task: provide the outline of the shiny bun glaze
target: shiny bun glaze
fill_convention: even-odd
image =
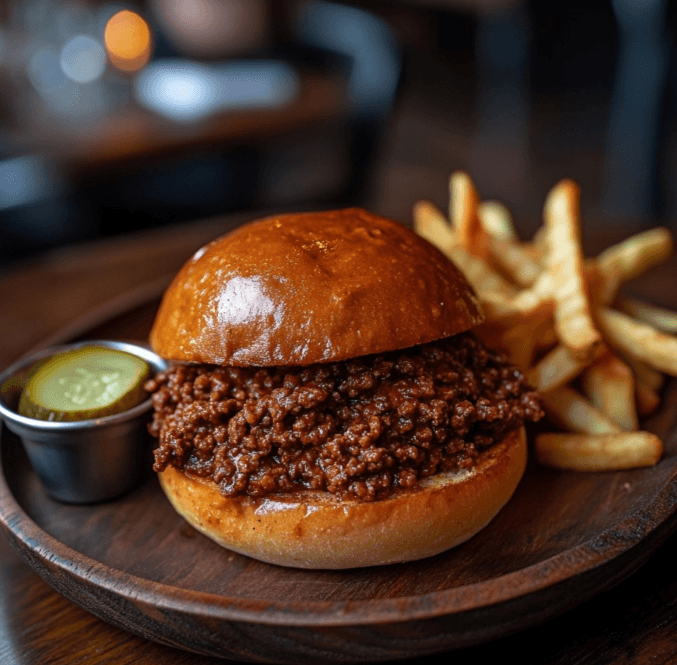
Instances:
[[[479,303],[463,275],[442,253],[402,225],[357,208],[332,211],[281,215],[254,222],[218,239],[197,252],[179,272],[165,294],[149,338],[153,349],[165,358],[180,361],[240,366],[304,365],[340,360],[409,347],[447,337],[468,330],[483,320]]]
[[[386,564],[415,560],[440,553],[469,539],[488,524],[512,496],[525,470],[527,454],[524,428],[519,428],[501,442],[484,452],[472,470],[439,474],[422,480],[417,487],[397,492],[387,499],[373,502],[343,501],[328,493],[308,491],[259,498],[247,497],[228,498],[223,496],[214,482],[191,476],[170,467],[159,474],[162,487],[176,511],[198,530],[226,548],[269,563],[300,568],[339,569]]]
[[[479,303],[463,275],[442,253],[405,227],[359,208],[277,216],[254,222],[216,240],[197,252],[177,275],[164,296],[151,333],[151,345],[161,356],[176,361],[248,367],[307,365],[345,360],[424,344],[469,330],[484,320]],[[176,511],[194,527],[224,547],[265,562],[298,568],[339,569],[404,562],[434,555],[464,542],[486,526],[510,499],[525,470],[527,454],[524,428],[520,428],[483,452],[470,470],[442,473],[422,479],[414,488],[395,490],[389,497],[376,501],[344,500],[331,493],[307,490],[256,497],[248,496],[224,497],[215,482],[169,466],[158,474],[161,486]]]

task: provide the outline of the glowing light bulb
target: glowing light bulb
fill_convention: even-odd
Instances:
[[[106,25],[104,36],[104,40],[110,60],[118,69],[129,72],[135,71],[142,68],[149,60],[151,52],[151,34],[148,24],[139,14],[128,10],[122,10],[110,18]]]

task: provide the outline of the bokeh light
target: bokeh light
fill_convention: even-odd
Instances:
[[[52,49],[47,47],[42,47],[35,52],[30,59],[27,70],[30,80],[36,89],[44,96],[57,95],[64,88],[68,85],[69,80],[61,68],[59,62],[59,53]]]
[[[0,161],[0,210],[11,208],[33,203],[46,198],[54,193],[56,189],[56,183],[55,176],[44,158],[36,155],[25,155]]]
[[[253,53],[264,49],[270,36],[270,25],[273,12],[269,0],[148,0],[154,16],[165,38],[181,53],[194,57],[218,59],[237,57]]]
[[[179,59],[162,59],[152,63],[134,79],[134,92],[139,103],[150,110],[177,121],[187,122],[201,120],[218,111],[281,107],[291,102],[298,93],[299,83],[295,69],[286,63],[272,60],[244,61],[231,61],[215,65],[207,65],[194,61]]]
[[[84,35],[78,35],[69,40],[63,48],[60,55],[60,66],[63,72],[72,80],[79,83],[90,83],[101,77],[105,68],[105,53],[101,44],[91,37]]]
[[[104,36],[105,43],[109,58],[118,69],[128,72],[132,72],[141,68],[148,62],[151,52],[151,34],[148,24],[140,15],[128,10],[122,10],[110,18],[106,25]]]
[[[196,121],[210,114],[213,110],[217,89],[209,68],[198,63],[183,61],[177,63],[160,61],[152,64],[135,79],[135,93],[141,104],[167,117],[181,121]]]

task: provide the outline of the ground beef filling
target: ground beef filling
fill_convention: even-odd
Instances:
[[[346,361],[291,368],[237,368],[208,365],[177,365],[147,383],[156,410],[149,431],[160,440],[155,452],[155,470],[160,472],[170,465],[216,482],[225,496],[249,495],[258,497],[271,493],[308,489],[328,491],[341,497],[369,501],[384,498],[396,488],[411,488],[420,479],[443,471],[472,468],[479,454],[526,421],[537,421],[543,415],[536,393],[527,385],[521,372],[507,363],[503,355],[487,350],[471,332],[401,351]]]

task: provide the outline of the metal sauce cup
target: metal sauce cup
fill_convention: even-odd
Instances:
[[[94,340],[48,348],[20,359],[0,374],[0,416],[10,430],[20,437],[30,461],[48,494],[56,500],[68,503],[92,503],[111,499],[131,489],[137,481],[144,464],[147,445],[147,414],[152,408],[150,397],[135,407],[121,413],[96,419],[68,422],[52,422],[25,417],[17,413],[18,402],[30,369],[39,361],[62,352],[92,345],[119,350],[143,358],[156,373],[167,369],[166,361],[145,347],[125,342]]]

